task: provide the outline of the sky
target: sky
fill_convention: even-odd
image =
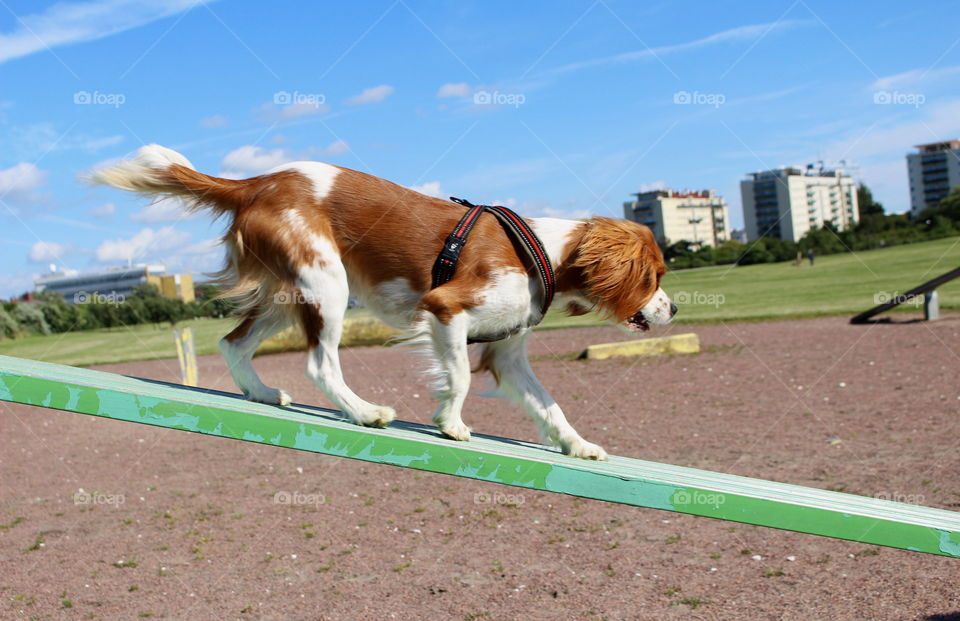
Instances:
[[[738,183],[749,172],[822,160],[829,166],[844,161],[891,213],[910,208],[905,156],[917,144],[960,137],[960,4],[934,0],[922,3],[795,1],[684,3],[601,0],[560,2],[438,1],[303,2],[98,0],[76,1],[0,0],[0,298],[32,290],[33,279],[54,266],[81,271],[140,262],[164,262],[171,271],[210,272],[220,267],[222,222],[184,213],[174,201],[150,202],[119,191],[85,185],[83,174],[133,153],[141,144],[158,143],[181,151],[201,172],[233,178],[251,177],[288,160],[322,160],[379,176],[431,195],[507,205],[526,216],[586,217],[592,214],[620,217],[629,194],[653,188],[716,189],[728,200],[733,228],[744,225]]]

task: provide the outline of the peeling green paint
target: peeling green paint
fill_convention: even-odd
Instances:
[[[942,531],[939,531],[939,547],[940,551],[949,556],[960,557],[960,536],[955,532]]]
[[[111,374],[0,356],[0,400],[313,452],[642,507],[647,507],[960,558],[960,513],[668,465],[618,457],[602,464],[573,459],[546,448],[479,436],[468,443],[456,443],[439,437],[435,429],[404,422],[380,431],[353,426],[326,410],[300,405],[282,408],[253,403],[238,397]]]

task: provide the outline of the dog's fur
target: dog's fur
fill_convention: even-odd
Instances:
[[[285,405],[292,401],[286,392],[263,385],[250,362],[259,343],[296,321],[304,328],[309,346],[307,372],[332,403],[360,425],[384,427],[396,417],[392,408],[367,402],[346,386],[337,353],[349,294],[356,296],[384,322],[407,331],[410,340],[427,346],[435,362],[439,405],[432,419],[447,437],[468,441],[471,432],[460,417],[470,380],[467,339],[500,339],[481,345],[478,369],[491,371],[502,393],[516,401],[537,421],[545,438],[571,456],[605,460],[605,450],[581,438],[533,374],[525,353],[531,325],[539,321],[539,280],[525,268],[511,240],[492,214],[481,215],[463,251],[453,280],[431,290],[431,269],[445,238],[464,212],[460,207],[360,172],[314,161],[284,164],[261,176],[243,180],[220,179],[197,172],[183,155],[155,144],[139,148],[135,158],[93,173],[91,181],[153,197],[177,197],[190,209],[208,209],[231,220],[226,235],[227,263],[219,278],[240,303],[241,323],[221,341],[221,348],[239,388],[253,401]],[[596,217],[583,221],[533,217],[529,222],[543,242],[556,272],[557,294],[554,303],[574,315],[596,310],[635,331],[669,322],[677,309],[659,286],[665,268],[662,255],[649,228],[632,222]]]

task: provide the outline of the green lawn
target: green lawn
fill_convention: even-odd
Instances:
[[[877,250],[817,257],[812,268],[807,262],[798,267],[789,262],[731,268],[726,266],[680,271],[668,274],[662,285],[680,307],[677,321],[723,321],[845,314],[853,315],[876,305],[875,296],[900,294],[960,265],[960,238],[947,239]],[[960,278],[938,288],[941,308],[960,308]],[[906,303],[900,309],[922,316],[922,307]]]
[[[78,366],[148,359],[175,357],[176,353],[172,330],[169,326],[139,325],[130,327],[82,331],[44,336],[30,336],[10,341],[0,341],[0,355],[6,355]],[[218,352],[217,342],[237,324],[233,318],[220,319],[201,319],[184,322],[179,325],[192,327],[198,355]]]
[[[852,315],[875,305],[875,295],[901,293],[960,265],[960,237],[872,251],[820,257],[814,266],[785,263],[737,267],[725,266],[673,272],[664,277],[663,286],[681,308],[676,321],[686,322],[753,320],[842,314]],[[104,363],[176,356],[171,328],[141,325],[130,328],[88,331],[48,336],[32,336],[0,343],[0,354],[80,366]],[[235,319],[197,319],[183,324],[193,326],[198,354],[217,353],[217,341],[235,326]],[[549,313],[540,327],[547,329],[601,324],[597,316],[569,317],[556,311]],[[939,288],[941,308],[960,309],[960,278]],[[921,316],[922,307],[904,304],[902,310]],[[349,312],[349,316],[367,316],[366,310],[358,309]]]

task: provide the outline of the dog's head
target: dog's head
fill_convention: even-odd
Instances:
[[[580,294],[595,305],[600,312],[633,331],[646,331],[653,325],[669,324],[678,309],[660,286],[660,281],[666,270],[662,254],[649,227],[634,222],[600,217],[594,217],[586,222],[583,235],[571,256],[571,267],[580,272]]]

